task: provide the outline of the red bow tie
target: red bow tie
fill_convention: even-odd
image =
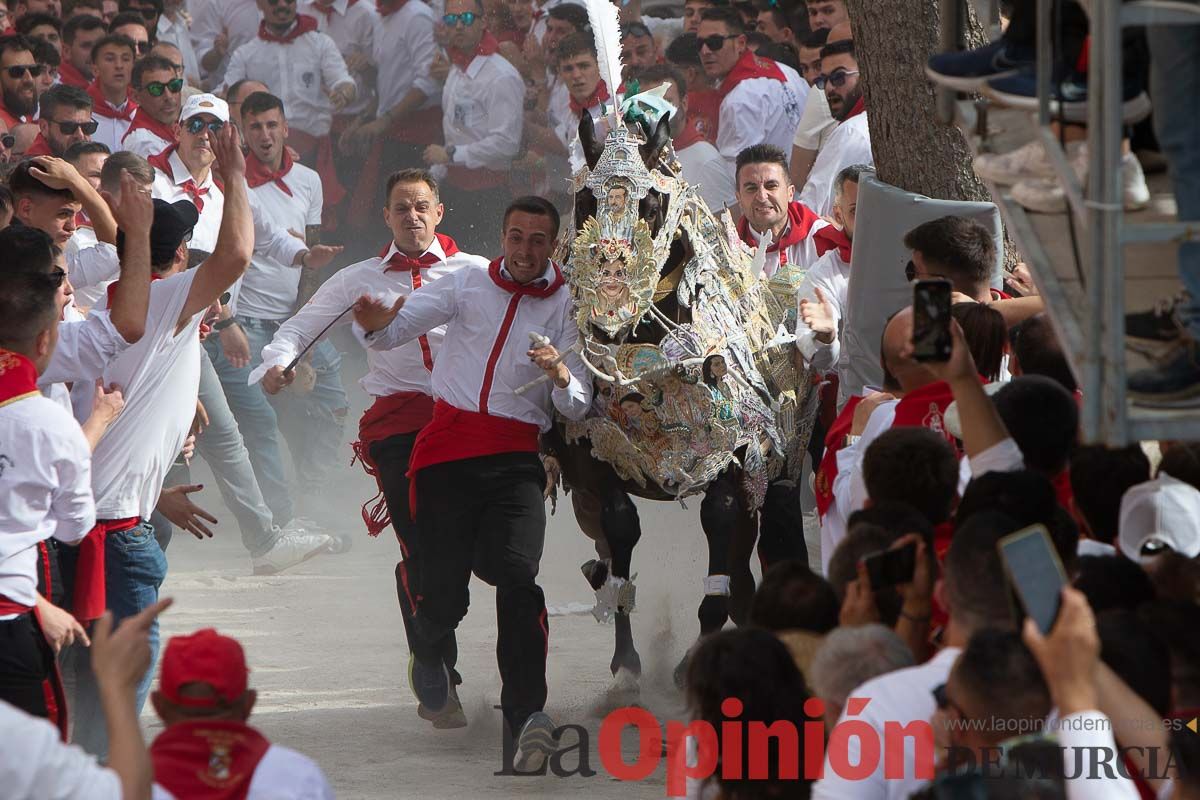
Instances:
[[[414,288],[419,288],[420,270],[428,268],[440,262],[440,260],[434,253],[427,252],[416,259],[398,251],[389,260],[385,272],[396,271],[409,271],[414,279]]]
[[[192,178],[180,185],[180,189],[185,193],[196,207],[198,213],[203,212],[204,204],[203,198],[209,194],[208,188],[201,189]]]

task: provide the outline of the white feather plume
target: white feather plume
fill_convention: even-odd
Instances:
[[[586,0],[586,7],[596,46],[598,63],[601,77],[607,84],[611,97],[609,112],[617,121],[620,100],[617,96],[617,90],[621,83],[621,36],[618,8],[609,0]]]

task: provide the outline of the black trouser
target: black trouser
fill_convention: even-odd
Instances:
[[[547,695],[546,674],[548,627],[544,594],[535,581],[544,544],[546,517],[543,496],[545,472],[537,455],[530,453],[508,453],[432,465],[416,473],[417,495],[416,536],[420,554],[419,597],[413,629],[413,651],[420,660],[432,660],[466,614],[469,603],[469,581],[472,572],[497,590],[497,656],[502,683],[501,707],[514,736],[531,713],[542,710]]]
[[[760,514],[758,551],[762,568],[764,573],[773,565],[785,560],[798,559],[807,564],[808,558],[801,513],[799,486],[786,478],[786,467],[783,475],[769,483]]]
[[[34,716],[49,719],[57,724],[65,706],[53,685],[55,664],[53,652],[34,618],[34,612],[27,612],[13,619],[0,621],[0,698]]]
[[[416,597],[414,593],[420,567],[419,550],[415,524],[411,517],[409,501],[409,482],[406,474],[412,449],[418,432],[399,434],[369,444],[369,454],[376,467],[379,482],[383,492],[391,522],[401,549],[402,559],[396,566],[396,588],[409,648],[413,652],[412,618]],[[439,643],[439,656],[451,673],[455,685],[461,684],[461,678],[455,669],[457,660],[456,639],[453,632]]]

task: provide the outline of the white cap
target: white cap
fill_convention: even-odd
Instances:
[[[1189,558],[1200,556],[1200,490],[1163,472],[1156,479],[1136,485],[1127,490],[1121,500],[1118,543],[1121,552],[1132,560],[1141,562],[1157,554],[1143,555],[1143,548],[1149,544],[1163,545]]]
[[[228,123],[230,118],[228,105],[226,101],[212,94],[207,93],[193,94],[184,100],[179,117],[181,123],[199,114],[209,114],[223,122]]]

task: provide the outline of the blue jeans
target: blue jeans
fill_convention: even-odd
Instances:
[[[1146,29],[1151,54],[1151,91],[1155,105],[1154,119],[1156,135],[1163,153],[1167,158],[1180,221],[1200,222],[1200,25],[1152,26]],[[1200,240],[1180,244],[1178,266],[1182,283],[1192,297],[1180,315],[1192,339],[1200,340]]]
[[[157,602],[160,587],[167,570],[166,558],[155,537],[153,527],[144,522],[128,530],[107,535],[105,545],[105,576],[107,607],[113,614],[115,624],[138,613]],[[107,758],[108,742],[104,716],[100,703],[97,684],[91,669],[89,650],[75,644],[63,654],[64,665],[74,678],[74,698],[70,708],[74,723],[72,741],[102,760]],[[138,686],[136,696],[136,709],[140,712],[149,693],[159,648],[159,626],[156,620],[150,630],[151,664]]]

